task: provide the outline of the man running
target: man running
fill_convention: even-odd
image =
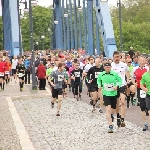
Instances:
[[[76,98],[78,102],[79,98],[81,99],[82,85],[82,78],[83,70],[79,68],[79,64],[77,61],[74,65],[75,69],[71,72],[71,79],[75,81],[74,82],[73,84],[75,84],[73,86],[75,91],[73,93],[75,94],[75,98]]]
[[[50,76],[50,80],[49,81],[50,83],[53,87],[52,94],[52,98],[53,98],[51,102],[51,107],[54,108],[54,103],[56,100],[57,97],[58,99],[57,112],[56,116],[60,116],[60,112],[62,97],[62,87],[63,81],[66,82],[65,77],[64,69],[64,65],[63,63],[59,63],[58,65],[58,69],[57,70],[52,72]],[[53,83],[51,79],[55,79],[53,81]]]
[[[2,90],[4,90],[4,86],[5,82],[4,84],[5,76],[5,72],[6,64],[7,63],[3,62],[3,58],[4,57],[0,56],[0,85]]]
[[[25,67],[22,61],[22,59],[19,59],[18,61],[18,65],[16,67],[17,74],[19,79],[20,90],[22,93],[24,83],[25,69]]]
[[[101,92],[99,90],[98,92],[97,78],[100,73],[104,71],[104,70],[103,66],[102,66],[99,58],[98,57],[95,61],[95,66],[90,68],[87,74],[87,76],[91,77],[90,78],[89,80],[91,84],[92,99],[93,101],[93,108],[92,112],[96,111],[95,110],[95,108],[96,102],[97,102],[99,97],[100,97],[99,93]],[[99,112],[102,113],[103,113],[102,109],[101,109],[103,104],[103,100],[101,96],[100,101],[100,108]]]
[[[122,85],[122,80],[118,74],[116,72],[112,71],[111,70],[111,64],[109,63],[105,63],[104,66],[105,71],[99,74],[97,80],[98,87],[101,91],[102,90],[103,97],[104,103],[106,107],[106,117],[108,122],[109,128],[108,133],[113,133],[113,127],[112,123],[111,114],[114,114],[115,113],[117,98],[117,87]]]
[[[16,83],[17,81],[17,76],[16,71],[16,67],[18,63],[18,61],[17,57],[14,56],[14,59],[12,59],[12,77],[13,75]]]
[[[146,120],[145,122],[146,118],[147,110],[146,105],[145,98],[142,93],[143,93],[142,89],[141,88],[140,82],[142,78],[142,75],[148,71],[150,69],[146,66],[145,65],[146,62],[144,57],[140,56],[139,60],[138,64],[139,62],[139,67],[135,67],[133,70],[132,74],[133,80],[134,78],[137,85],[137,94],[138,102],[140,106],[142,119],[143,124],[144,124],[143,130],[144,132],[147,127],[145,126],[148,124],[145,124]],[[142,85],[144,82],[143,80]]]
[[[113,62],[111,64],[112,68],[111,69],[117,73],[118,73],[122,80],[122,84],[120,88],[118,88],[118,97],[116,110],[117,114],[117,124],[119,128],[121,124],[121,127],[125,127],[125,120],[124,122],[125,114],[126,107],[125,105],[126,91],[126,87],[128,80],[129,82],[130,74],[127,66],[128,65],[120,61],[121,57],[119,52],[118,51],[114,51],[113,56]],[[120,117],[119,111],[120,99],[121,101],[121,115]],[[126,80],[126,76],[127,78],[127,83]],[[113,116],[112,117],[113,119]]]

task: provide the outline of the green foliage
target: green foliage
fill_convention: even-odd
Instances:
[[[122,23],[123,41],[123,46],[124,50],[128,50],[130,46],[133,46],[135,50],[135,51],[139,51],[143,53],[149,53],[150,49],[150,10],[149,12],[150,4],[150,0],[124,0],[122,4]],[[119,50],[120,44],[120,39],[119,24],[119,20],[118,15],[119,17],[119,12],[117,7],[113,7],[115,8],[112,8],[111,12],[113,19],[113,21],[115,36],[117,42],[117,46]]]
[[[41,36],[44,35],[45,37],[44,41],[45,49],[50,49],[51,38],[52,34],[52,15],[53,15],[52,9],[40,6],[35,6],[37,7],[33,7],[33,29],[34,39],[34,43],[39,42],[39,49],[43,49]],[[29,14],[26,14],[22,20],[21,18],[21,27],[23,43],[23,48],[26,52],[26,50],[30,50],[30,33],[29,18]],[[51,30],[50,32],[48,32],[48,28],[50,28]],[[35,45],[35,49],[37,49],[36,43]]]

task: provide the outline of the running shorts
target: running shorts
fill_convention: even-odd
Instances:
[[[52,89],[52,96],[53,98],[57,98],[59,96],[57,95],[62,95],[62,88],[58,88],[60,89]]]
[[[117,96],[107,96],[103,95],[103,99],[105,107],[106,106],[111,105],[111,108],[116,109],[117,100]]]

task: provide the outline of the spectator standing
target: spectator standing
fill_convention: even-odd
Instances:
[[[25,58],[24,64],[25,68],[25,84],[27,84],[27,80],[29,85],[30,83],[30,78],[31,68],[31,64],[29,56],[26,60]]]
[[[46,83],[45,85],[46,82],[46,78],[45,80],[46,74],[46,70],[44,64],[43,66],[43,61],[41,61],[37,69],[37,75],[39,82],[39,90],[45,90]]]
[[[130,47],[130,51],[129,49],[128,54],[129,54],[131,59],[133,60],[133,59],[135,55],[134,50],[133,52],[133,47]]]

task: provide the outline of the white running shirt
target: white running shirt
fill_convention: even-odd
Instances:
[[[111,70],[116,72],[117,73],[118,73],[122,80],[122,84],[121,87],[127,84],[125,78],[126,71],[127,73],[129,70],[127,64],[122,62],[119,62],[119,64],[117,64],[113,62],[111,64],[112,67]]]
[[[14,60],[16,59],[12,59],[12,69],[16,69],[17,63],[18,65],[18,59]]]

